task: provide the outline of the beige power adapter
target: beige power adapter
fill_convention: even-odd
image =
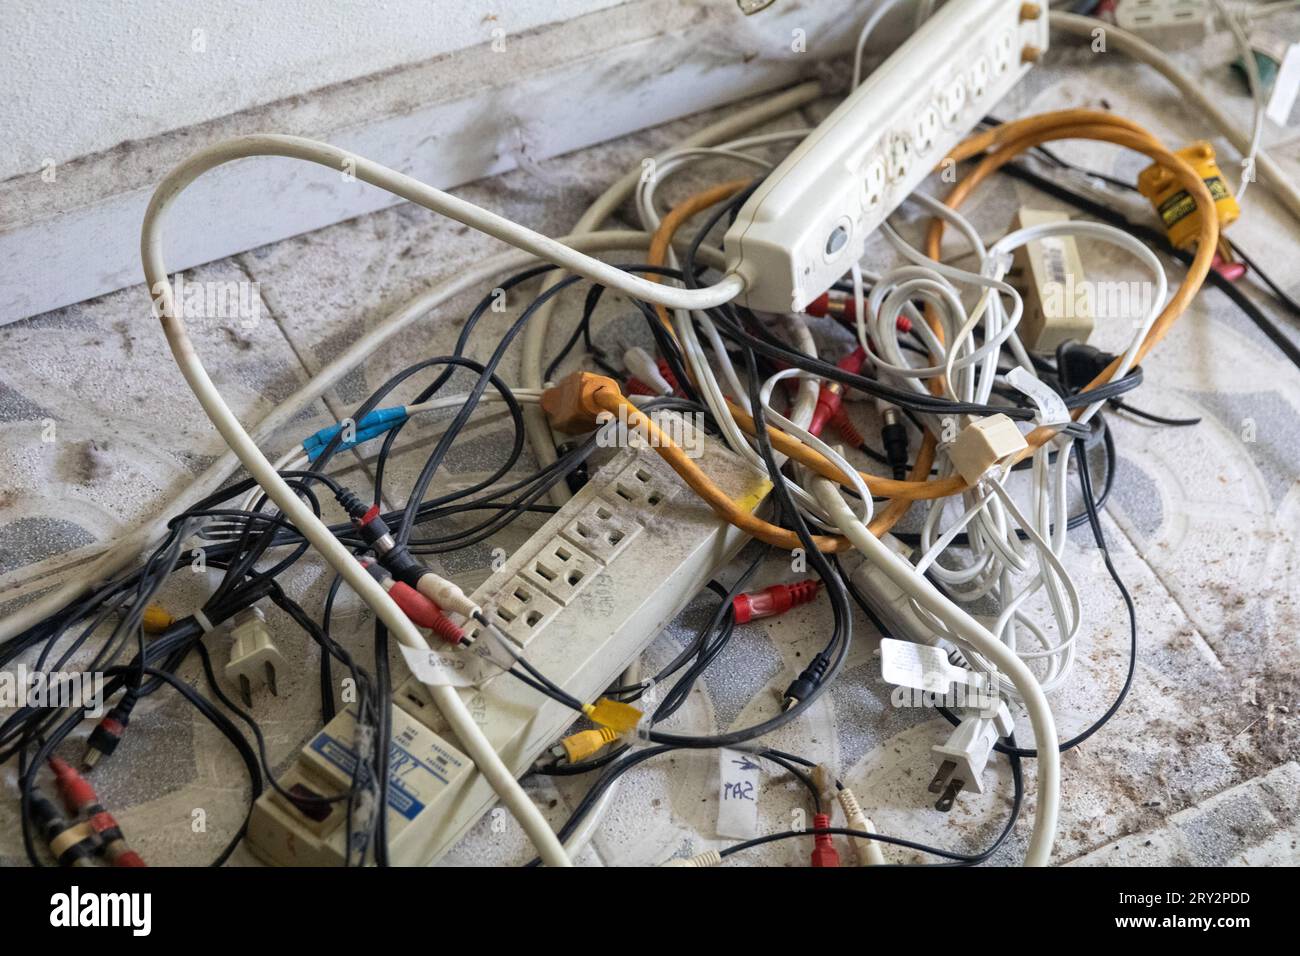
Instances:
[[[1072,236],[1054,235],[1032,240],[1014,251],[1015,265],[1020,276],[1024,298],[1024,312],[1019,328],[1020,339],[1031,352],[1052,353],[1065,340],[1086,342],[1094,327],[1094,313],[1091,296],[1086,293],[1086,279],[1075,240]],[[1067,213],[1021,207],[1012,226],[1016,229],[1070,220]]]

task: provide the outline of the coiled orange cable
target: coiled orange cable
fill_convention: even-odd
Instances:
[[[1021,119],[967,138],[944,162],[967,160],[985,154],[972,171],[955,186],[944,202],[956,210],[975,188],[1007,162],[1037,145],[1060,139],[1086,139],[1112,143],[1138,151],[1170,170],[1196,203],[1200,221],[1196,252],[1185,279],[1152,325],[1135,355],[1137,365],[1165,335],[1185,310],[1207,277],[1218,242],[1218,222],[1212,197],[1196,172],[1135,122],[1092,110],[1064,110]],[[960,493],[970,487],[958,476],[928,480],[937,447],[936,439],[927,429],[907,482],[860,473],[871,492],[891,498],[869,526],[877,536],[891,529],[916,500],[940,498]],[[801,546],[796,536],[740,509],[684,454],[674,455],[661,436],[656,436],[659,451],[685,481],[725,519],[765,541],[788,549]],[[675,233],[695,214],[733,196],[749,182],[740,180],[724,183],[694,195],[671,210],[654,233],[647,261],[662,266]],[[768,430],[774,449],[825,477],[845,485],[850,480],[832,462],[788,434],[769,426]],[[1056,429],[1041,426],[1026,436],[1027,447],[1016,460],[1027,457],[1058,433]],[[931,222],[925,251],[931,258],[938,259],[945,223],[938,217]],[[846,550],[847,542],[843,537],[817,536],[816,545],[824,551]],[[729,406],[739,426],[750,435],[756,434],[753,419],[737,406]],[[1085,392],[1108,382],[1120,365],[1119,357],[1084,388]],[[635,407],[602,392],[601,401],[612,412],[622,405],[630,416]],[[661,321],[673,332],[666,309],[655,306]],[[940,337],[937,316],[929,314],[930,325]],[[942,381],[931,380],[931,389],[941,393]],[[1072,414],[1076,418],[1084,411],[1081,407]]]

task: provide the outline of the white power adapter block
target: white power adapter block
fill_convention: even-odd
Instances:
[[[350,708],[339,713],[324,729],[314,736],[279,780],[281,787],[297,799],[291,800],[274,791],[265,792],[255,803],[248,822],[247,841],[258,856],[269,863],[288,866],[341,866],[345,861],[347,800],[321,800],[348,792],[357,758],[356,721]],[[454,797],[454,786],[470,775],[473,765],[462,752],[397,707],[393,705],[387,817],[389,840],[395,847],[405,844],[407,831],[431,815],[446,811]],[[358,854],[355,850],[351,861],[357,862]]]
[[[747,289],[738,299],[750,308],[774,312],[800,311],[849,271],[850,265],[862,257],[867,238],[1015,84],[1048,47],[1047,3],[1018,0],[949,0],[882,64],[767,177],[741,209],[725,237],[728,270],[743,276]]]
[[[1085,294],[1086,280],[1076,240],[1070,235],[1050,235],[1029,241],[1015,251],[1013,258],[1024,282],[1025,306],[1018,332],[1022,341],[1030,351],[1050,352],[1067,339],[1085,343],[1094,330],[1094,316],[1091,296]],[[1021,207],[1012,226],[1017,229],[1070,220],[1067,213]]]

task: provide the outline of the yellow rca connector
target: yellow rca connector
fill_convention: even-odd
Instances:
[[[1173,171],[1159,164],[1153,164],[1138,174],[1137,185],[1139,192],[1151,202],[1161,219],[1170,241],[1176,248],[1189,249],[1194,246],[1200,227],[1200,217],[1195,201],[1179,183]],[[1240,216],[1240,209],[1217,164],[1213,147],[1209,142],[1200,141],[1174,153],[1187,162],[1204,182],[1214,200],[1220,228],[1226,227]]]
[[[591,721],[615,732],[615,735],[634,731],[642,719],[642,712],[631,705],[606,698],[601,698],[593,704],[584,705],[583,712]]]
[[[158,604],[148,604],[144,611],[141,623],[146,634],[161,634],[174,623],[175,619],[171,614]]]
[[[577,763],[593,755],[618,738],[619,734],[608,726],[595,729],[583,731],[565,737],[555,749],[557,757],[560,750],[569,763]]]

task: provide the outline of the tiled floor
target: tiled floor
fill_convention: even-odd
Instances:
[[[1120,481],[1103,524],[1117,563],[1139,606],[1140,661],[1129,701],[1103,732],[1065,757],[1057,862],[1226,863],[1300,862],[1294,806],[1300,782],[1297,703],[1300,470],[1300,376],[1220,294],[1205,292],[1147,365],[1138,405],[1163,414],[1203,417],[1195,429],[1162,429],[1112,414],[1121,461]],[[66,573],[100,542],[149,517],[224,449],[177,373],[140,287],[0,328],[0,586],[3,611],[51,584],[32,572]],[[276,402],[417,291],[498,249],[497,243],[421,209],[402,206],[206,266],[186,278],[255,280],[263,312],[254,327],[197,329],[193,336],[220,390],[247,424],[260,419]],[[852,786],[882,832],[947,847],[977,849],[998,831],[1009,806],[1010,774],[1002,763],[984,796],[966,794],[950,816],[930,810],[928,749],[944,731],[927,713],[893,709],[872,656],[876,636],[860,621],[850,662],[834,692],[771,743],[831,763]],[[124,753],[100,768],[101,789],[134,842],[152,862],[195,864],[210,859],[238,827],[248,794],[241,767],[224,740],[173,697],[162,695],[139,708]],[[655,864],[682,849],[713,845],[717,782],[715,753],[661,757],[630,772],[584,862]],[[817,604],[777,620],[744,626],[673,722],[696,728],[752,723],[825,634],[829,613]],[[456,192],[550,235],[564,234],[606,182],[709,120],[695,117],[543,164],[545,179],[518,171]],[[1005,117],[1068,105],[1110,106],[1178,144],[1201,132],[1160,84],[1118,57],[1079,73],[1080,58],[1065,51],[1003,105]],[[1086,628],[1076,682],[1054,699],[1063,736],[1084,728],[1118,690],[1126,658],[1127,618],[1089,537],[1076,533],[1066,558],[1085,595]],[[392,371],[424,356],[447,352],[477,295],[467,295],[411,327],[266,444],[273,455],[342,416]],[[294,667],[281,681],[279,699],[257,699],[273,766],[281,766],[319,724],[314,649],[281,620],[271,621]],[[1294,293],[1298,230],[1257,185],[1232,236]],[[968,211],[987,236],[1001,234],[1019,203],[1058,206],[1020,186],[1000,181],[978,196]],[[517,829],[494,832],[486,819],[451,853],[453,862],[517,862],[529,854]],[[496,420],[474,427],[447,467],[452,480],[469,480],[496,451],[505,434]],[[804,808],[804,794],[781,776],[767,775],[759,804],[762,829],[785,829]],[[668,660],[708,612],[701,599],[647,653],[652,663]],[[1119,152],[1067,143],[1060,152],[1098,168],[1132,175],[1137,165]],[[553,821],[562,821],[584,785],[529,783]],[[641,333],[628,308],[612,301],[598,317],[597,343]],[[289,580],[308,608],[319,607],[328,578],[309,560]],[[344,598],[335,634],[364,653],[366,613]],[[0,862],[21,860],[12,798],[0,801]],[[807,848],[787,843],[754,850],[747,863],[798,864]],[[472,581],[486,572],[485,546],[446,562],[447,571]],[[716,164],[668,185],[669,199],[728,171]],[[1024,818],[996,860],[1017,862],[1029,829]],[[399,454],[385,486],[402,488],[419,462]],[[483,358],[498,331],[488,319],[471,341],[470,356]],[[1126,275],[1123,261],[1090,248],[1098,274]],[[1277,156],[1300,178],[1300,148],[1292,144]],[[572,327],[576,309],[568,302],[557,320],[557,336]],[[820,343],[830,352],[844,339],[819,327]],[[815,122],[820,105],[777,126]],[[11,764],[0,772],[6,795],[14,793]],[[903,210],[904,229],[919,230],[914,210]],[[1298,339],[1296,320],[1269,310]],[[1205,75],[1240,103],[1217,71]],[[1029,809],[1036,793],[1032,766],[1027,773]],[[517,360],[509,356],[502,374],[513,381]],[[763,572],[774,580],[786,570],[776,562]],[[896,862],[920,857],[889,849]],[[183,587],[200,594],[198,575]]]

